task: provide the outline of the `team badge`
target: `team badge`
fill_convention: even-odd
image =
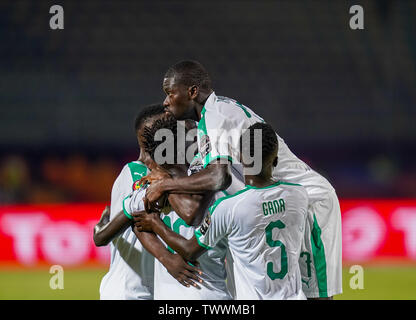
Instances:
[[[149,183],[146,182],[145,184],[141,185],[139,183],[140,179],[138,180],[136,180],[133,184],[132,189],[133,191],[141,189],[146,189],[148,187]]]
[[[211,153],[211,145],[210,140],[208,135],[203,135],[200,140],[200,149],[201,157],[204,158],[210,151]]]
[[[132,187],[133,191],[140,189],[141,187],[139,183],[140,180],[138,180],[134,182]]]
[[[211,215],[208,211],[208,213],[205,218],[200,228],[200,231],[202,235],[206,235],[205,234],[207,231],[210,225],[211,221]]]

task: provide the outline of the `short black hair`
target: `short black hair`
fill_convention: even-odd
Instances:
[[[175,150],[175,154],[176,156],[177,138],[177,130],[178,122],[174,117],[169,114],[167,117],[158,119],[153,122],[151,126],[145,128],[142,136],[144,148],[147,153],[149,153],[150,157],[155,160],[154,156],[156,150],[159,145],[166,141],[155,140],[156,133],[161,129],[165,129],[170,130],[173,134],[174,141],[169,141],[169,144],[173,142]]]
[[[269,157],[275,150],[278,150],[278,140],[275,131],[272,126],[263,122],[259,122],[252,125],[244,131],[240,139],[240,145],[242,153],[246,153],[252,156],[254,155],[255,141],[255,130],[261,129],[262,145],[261,143],[262,151],[262,157],[263,161]],[[243,144],[243,137],[246,138],[246,135],[249,135],[249,144]]]
[[[190,86],[196,85],[202,89],[211,90],[212,86],[210,77],[208,73],[202,64],[196,61],[192,60],[185,60],[177,63],[170,67],[166,73],[164,78],[170,78],[174,77],[178,83],[183,85]]]
[[[163,114],[165,111],[165,107],[161,104],[153,104],[142,108],[136,117],[135,122],[135,131],[137,132],[144,122],[151,118],[151,117]]]
[[[178,140],[178,128],[184,130],[185,134],[189,134],[190,130],[196,129],[195,122],[192,120],[178,121],[172,114],[167,114],[167,116],[154,121],[151,126],[146,126],[142,135],[143,141],[144,150],[149,154],[151,158],[159,164],[164,164],[158,162],[155,158],[155,154],[157,147],[161,145],[162,143],[166,143],[173,146],[174,155],[172,159],[173,163],[168,164],[178,164],[178,156],[180,159],[184,159],[186,163],[188,163],[186,157],[188,149],[197,141],[189,141],[185,138],[185,150],[178,150],[179,143]],[[159,129],[166,129],[170,131],[173,135],[169,136],[162,140],[156,139],[157,133]],[[198,152],[196,148],[195,153]],[[179,151],[183,153],[184,154],[180,154]]]

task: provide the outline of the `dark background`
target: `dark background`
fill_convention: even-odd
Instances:
[[[236,99],[254,110],[273,126],[295,154],[329,179],[341,198],[407,198],[416,197],[416,0],[347,1],[343,0],[231,1],[27,1],[0,1],[0,203],[26,203],[80,201],[109,201],[112,183],[124,164],[137,158],[138,150],[133,126],[135,116],[141,107],[165,99],[161,87],[163,76],[169,66],[183,59],[196,59],[206,66],[212,77],[216,93]],[[349,9],[354,3],[364,7],[365,30],[351,30]],[[51,30],[49,9],[54,3],[64,7],[64,30]]]

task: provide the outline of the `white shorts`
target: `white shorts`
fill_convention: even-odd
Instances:
[[[299,263],[302,277],[302,288],[307,298],[330,297],[334,295],[342,293],[342,240],[341,213],[338,199],[335,191],[330,191],[326,199],[310,203],[308,209],[308,214],[305,229],[305,235],[301,251]]]

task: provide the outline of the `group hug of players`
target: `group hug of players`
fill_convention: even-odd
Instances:
[[[330,298],[342,292],[341,214],[337,195],[328,181],[293,154],[284,141],[265,121],[246,106],[232,99],[216,95],[212,88],[210,78],[204,67],[196,61],[182,61],[169,68],[163,79],[163,88],[166,98],[162,104],[142,107],[134,123],[140,150],[139,159],[125,165],[113,185],[111,196],[111,206],[106,208],[94,229],[94,240],[97,246],[111,244],[111,261],[109,270],[102,280],[100,288],[100,299],[215,300],[240,299],[250,300],[265,299],[295,299]],[[173,150],[173,161],[161,161],[161,149]],[[197,131],[196,145],[189,142],[181,132],[187,132]],[[172,133],[171,140],[159,138],[163,128]]]

